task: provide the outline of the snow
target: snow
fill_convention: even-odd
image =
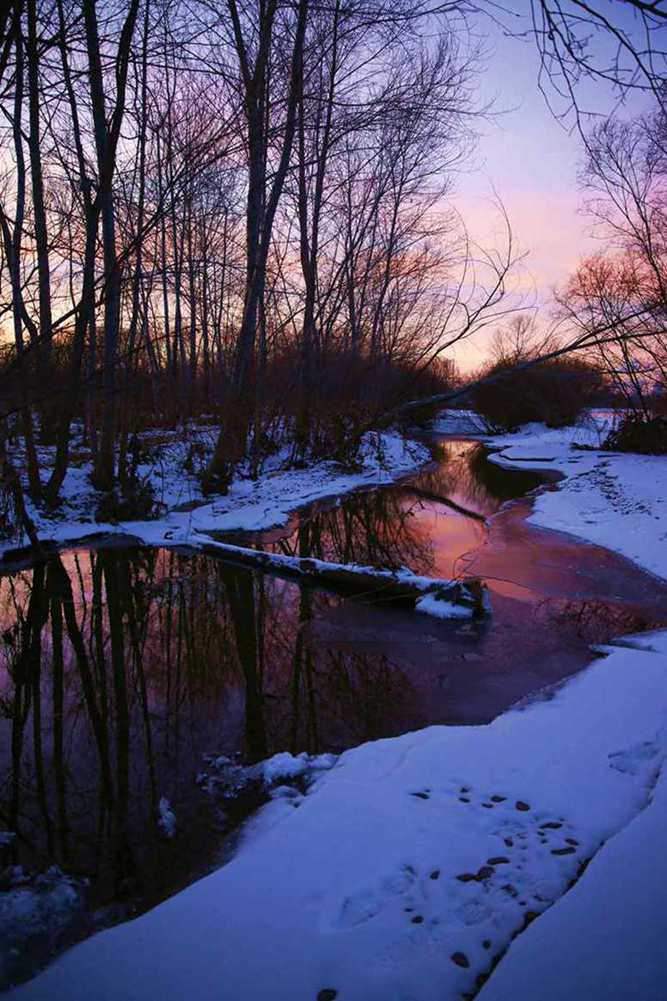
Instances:
[[[200,1001],[311,1001],[327,989],[342,1001],[449,1001],[473,990],[519,933],[509,955],[519,948],[527,921],[554,905],[552,912],[530,924],[531,936],[575,896],[566,892],[586,860],[596,857],[574,888],[582,894],[590,875],[606,865],[610,928],[631,922],[619,890],[614,897],[614,873],[630,887],[641,833],[631,833],[655,807],[650,801],[667,753],[667,633],[652,634],[652,649],[612,646],[587,671],[485,726],[431,728],[349,750],[313,780],[304,796],[277,795],[251,821],[238,852],[229,864],[132,922],[109,929],[73,948],[34,980],[8,994],[17,1001],[87,1000],[94,982],[96,1001],[136,1001],[150,997],[171,1001],[194,995]],[[662,948],[643,971],[647,991],[624,996],[650,1001],[667,974],[667,955]],[[647,871],[664,844],[661,835],[642,870],[641,892],[649,896],[639,916],[646,917],[665,893],[660,882],[649,883]],[[620,869],[610,854],[627,837],[632,838]],[[536,987],[520,996],[506,988],[495,998],[546,997]],[[268,772],[293,770],[291,758],[272,762]],[[565,970],[568,938],[561,949],[561,975],[574,980],[574,970]],[[552,985],[550,997],[570,997]],[[650,828],[657,838],[660,816]],[[629,943],[640,937],[628,928]],[[549,934],[546,949],[557,950]]]
[[[648,806],[632,822],[609,841],[587,869],[584,877],[540,919],[513,943],[507,955],[478,997],[480,1001],[559,1001],[589,1001],[596,998],[611,1001],[665,1001],[667,974],[665,946],[667,939],[667,853],[664,846],[667,827],[667,771],[662,771]]]
[[[446,619],[455,618],[471,618],[474,612],[473,608],[456,604],[442,599],[435,594],[430,593],[419,599],[415,605],[415,610],[419,612]]]
[[[260,765],[264,783],[268,786],[276,783],[281,779],[293,779],[306,775],[311,775],[316,772],[330,769],[335,762],[335,758],[332,754],[310,755],[304,752],[295,756],[288,752],[279,752]]]
[[[192,467],[192,453],[196,454],[201,467],[212,450],[217,429],[201,425],[188,430],[187,440],[178,432],[146,432],[140,436],[142,447],[149,455],[138,467],[138,476],[150,481],[164,512],[158,519],[147,521],[96,522],[94,513],[100,498],[89,482],[90,462],[86,461],[69,469],[62,491],[63,502],[55,515],[27,506],[42,539],[63,543],[102,533],[130,535],[142,542],[155,545],[196,544],[210,532],[257,531],[285,524],[296,507],[356,489],[383,485],[414,471],[430,459],[430,452],[423,444],[406,440],[399,431],[367,432],[364,436],[355,470],[347,469],[334,461],[324,461],[301,468],[290,466],[290,450],[285,447],[265,461],[258,479],[252,479],[244,469],[232,483],[227,495],[210,498],[203,497],[197,473]],[[46,469],[53,460],[53,449],[40,447],[40,464]],[[26,539],[0,540],[0,558],[3,551],[27,543]],[[11,456],[20,468],[20,453]]]
[[[35,979],[7,994],[16,1001],[88,1001],[93,982],[96,1001],[180,1000],[191,995],[201,1001],[311,1001],[319,997],[350,1001],[451,1001],[479,991],[480,1001],[591,1001],[660,1001],[667,982],[667,857],[664,849],[667,803],[667,632],[654,632],[608,644],[588,670],[514,708],[487,726],[435,727],[363,745],[336,758],[283,754],[248,769],[217,758],[203,780],[236,789],[251,780],[262,784],[271,798],[247,825],[235,856],[223,867],[134,921],[108,929],[69,950]],[[621,552],[652,572],[667,575],[667,459],[606,453],[599,448],[611,418],[598,412],[576,429],[552,430],[536,425],[491,440],[499,465],[556,470],[565,478],[537,495],[531,520]],[[170,510],[162,522],[124,529],[151,542],[191,541],[211,527],[265,527],[320,491],[337,492],[345,478],[398,475],[401,459],[356,475],[333,470],[275,470],[258,483],[238,481],[229,496],[186,513]],[[454,432],[446,415],[436,430],[487,438],[471,425],[464,433],[459,411]]]
[[[175,836],[177,828],[177,821],[169,800],[165,797],[161,797],[159,801],[158,814],[158,826],[162,834],[165,838],[170,839]]]
[[[259,783],[268,791],[279,783],[292,782],[298,779],[309,785],[320,772],[330,769],[336,762],[336,756],[331,754],[310,755],[304,751],[295,756],[289,752],[278,752],[269,759],[250,765],[243,765],[224,755],[209,758],[209,772],[199,774],[198,782],[203,785],[212,783],[218,793],[231,798],[235,797],[241,789],[253,783]]]
[[[244,765],[224,755],[208,758],[208,770],[199,774],[196,782],[219,803],[227,801],[238,805],[241,797],[261,792],[256,802],[269,798],[299,798],[302,789],[307,789],[321,773],[333,767],[337,757],[331,754],[309,755],[305,751],[295,756],[288,752],[280,752],[265,761],[250,765]]]
[[[35,875],[28,872],[21,866],[7,866],[1,873],[3,891],[0,895],[0,990],[9,986],[19,977],[25,975],[35,963],[48,961],[52,952],[66,945],[72,934],[79,934],[84,922],[87,881],[64,874],[57,866],[52,866],[45,872]]]
[[[379,592],[390,585],[395,586],[403,591],[402,599],[414,601],[416,593],[425,595],[417,603],[418,610],[442,618],[471,618],[490,613],[491,607],[486,588],[472,581],[447,580],[414,574],[406,568],[394,570],[353,563],[346,564],[324,561],[310,557],[304,558],[277,553],[268,553],[212,539],[205,543],[205,551],[219,553],[222,557],[235,558],[243,564],[262,568],[267,571],[282,572],[325,586],[333,581],[334,575],[339,574],[349,583],[358,577],[364,591],[375,585]]]
[[[538,424],[527,425],[514,434],[491,436],[470,429],[469,436],[479,437],[498,452],[491,456],[491,461],[508,468],[555,470],[565,476],[561,482],[537,495],[529,522],[571,534],[619,553],[658,576],[667,577],[667,457],[605,452],[599,449],[614,419],[608,411],[591,412],[581,424],[563,429],[550,429]],[[449,417],[447,412],[434,423],[434,430],[448,434]]]

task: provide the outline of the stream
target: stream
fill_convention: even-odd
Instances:
[[[199,552],[112,544],[68,549],[30,568],[0,576],[0,828],[17,835],[0,849],[0,949],[16,948],[0,971],[0,984],[28,975],[55,951],[92,930],[139,913],[221,864],[229,855],[240,818],[197,780],[211,756],[224,755],[247,764],[281,751],[340,752],[359,743],[435,724],[480,724],[586,666],[596,654],[591,647],[619,636],[667,624],[667,587],[615,553],[530,524],[531,492],[554,479],[541,472],[507,470],[488,461],[488,449],[472,441],[434,438],[432,465],[395,485],[346,495],[297,512],[283,529],[224,538],[288,554],[409,569],[435,577],[481,576],[489,586],[493,615],[483,622],[444,621],[381,603],[367,604],[231,565]],[[87,883],[76,903],[76,920],[65,921],[57,934],[35,933],[27,949],[8,940],[1,899],[18,885],[39,888],[39,879],[52,865]],[[157,823],[163,798],[175,816],[175,835],[167,838]],[[16,882],[17,865],[23,866],[24,882]]]

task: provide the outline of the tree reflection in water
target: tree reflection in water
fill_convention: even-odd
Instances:
[[[0,754],[5,765],[0,782],[0,827],[17,833],[10,860],[44,869],[55,862],[69,873],[91,876],[92,905],[113,904],[109,921],[154,903],[220,862],[230,821],[196,783],[207,754],[236,755],[250,763],[280,751],[333,751],[435,722],[486,722],[515,701],[580,669],[592,658],[588,644],[662,620],[653,610],[667,606],[652,582],[612,555],[549,535],[525,525],[523,515],[503,512],[490,533],[484,522],[514,490],[517,495],[540,482],[536,473],[515,474],[484,463],[482,449],[471,442],[442,443],[439,463],[402,486],[347,496],[341,504],[308,511],[283,532],[255,539],[255,545],[301,556],[414,569],[421,573],[448,576],[470,550],[480,557],[492,591],[493,619],[474,628],[387,608],[371,608],[189,551],[115,547],[69,551],[27,570],[0,578]],[[160,801],[165,796],[176,816],[177,837],[169,841],[159,831]],[[636,603],[616,599],[626,592]]]
[[[207,752],[239,753],[246,762],[262,759],[279,750],[334,750],[404,729],[404,719],[417,726],[422,720],[411,716],[411,686],[398,665],[381,652],[331,649],[310,642],[308,624],[316,616],[339,604],[339,599],[196,554],[165,550],[113,547],[66,552],[27,571],[0,578],[0,690],[2,701],[1,752],[7,765],[0,791],[0,825],[17,833],[14,861],[44,866],[56,862],[66,871],[94,876],[97,901],[155,899],[179,882],[181,868],[191,876],[192,858],[184,865],[158,829],[160,797],[168,797],[179,824],[179,852],[216,843],[217,818],[194,782]],[[429,548],[410,532],[410,515],[397,509],[397,501],[378,495],[376,503],[330,512],[301,525],[295,545],[300,554],[379,563],[429,566]]]

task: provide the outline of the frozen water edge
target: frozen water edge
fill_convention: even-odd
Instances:
[[[665,759],[667,752],[667,633],[654,633],[635,644],[609,647],[607,657],[539,701],[507,713],[486,727],[435,727],[350,750],[301,797],[277,796],[252,820],[237,855],[229,864],[137,920],[102,933],[73,949],[36,979],[8,995],[19,1000],[88,999],[92,977],[99,1001],[137,1001],[150,996],[175,1001],[193,996],[204,1001],[313,1001],[321,991],[342,1001],[446,1001],[474,991],[514,940],[479,996],[485,1001],[517,1001],[538,996],[550,1001],[662,999],[666,980],[664,871]],[[593,473],[608,460],[630,498],[664,493],[665,460],[571,450],[567,434],[534,428],[501,440],[500,463],[559,469],[583,484],[568,492],[568,480],[537,498],[535,520],[609,546],[665,577],[664,516],[610,499]],[[615,522],[604,539],[596,538],[591,510],[598,503]],[[539,513],[552,498],[563,524]],[[634,556],[626,537],[635,524]]]
[[[568,533],[621,554],[658,577],[667,578],[667,457],[604,452],[599,449],[613,419],[609,412],[593,411],[578,426],[552,430],[540,424],[527,425],[514,434],[491,436],[481,430],[479,420],[470,412],[444,411],[432,428],[437,432],[478,438],[497,451],[490,457],[492,461],[507,468],[556,470],[565,476],[559,483],[538,493],[528,521],[540,526]]]
[[[540,700],[505,714],[487,726],[430,728],[400,737],[372,742],[347,752],[300,797],[276,797],[254,817],[232,862],[140,918],[101,933],[72,949],[34,980],[8,995],[17,1001],[87,1000],[94,981],[96,1001],[136,1001],[150,997],[176,1001],[192,996],[201,1001],[311,1001],[327,989],[342,1001],[449,1001],[474,990],[525,925],[555,903],[553,914],[568,902],[567,890],[591,856],[597,858],[576,884],[578,893],[650,801],[667,753],[667,631],[652,634],[652,650],[609,646],[606,658]],[[607,866],[607,879],[625,885],[614,926],[631,921],[637,844],[631,840],[628,854]],[[664,985],[667,960],[663,949],[647,968]],[[641,891],[665,902],[663,885],[642,880]],[[646,834],[654,854],[663,849],[659,823]],[[539,944],[532,961],[554,945],[550,937]],[[550,998],[597,996],[559,992],[555,986]],[[515,999],[513,989],[489,997]]]
[[[365,487],[379,486],[411,473],[430,460],[430,452],[425,445],[405,438],[398,430],[367,432],[363,439],[357,469],[349,471],[333,461],[316,463],[304,468],[290,467],[287,447],[267,460],[257,480],[241,474],[232,483],[226,496],[207,498],[203,496],[198,478],[189,461],[194,444],[199,450],[199,461],[204,462],[212,447],[216,429],[211,427],[200,427],[190,431],[188,443],[180,440],[176,432],[147,432],[141,436],[141,446],[151,448],[150,460],[139,465],[138,474],[150,480],[157,499],[166,509],[163,517],[148,521],[97,522],[93,516],[100,497],[89,484],[90,465],[88,461],[70,468],[62,492],[63,502],[56,515],[50,516],[30,505],[29,510],[41,539],[62,544],[100,534],[130,535],[140,542],[151,545],[197,545],[209,532],[258,531],[285,524],[294,510],[313,501]],[[22,539],[0,540],[0,555],[27,542]],[[49,449],[40,449],[40,458],[47,465],[51,458]]]
[[[14,980],[27,975],[38,965],[48,962],[53,954],[81,937],[88,925],[87,900],[87,879],[67,875],[56,865],[39,874],[31,873],[18,865],[8,865],[1,870],[2,888],[0,895],[0,990],[6,988]]]

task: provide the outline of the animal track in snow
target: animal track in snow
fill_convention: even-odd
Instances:
[[[403,793],[406,811],[415,811],[426,820],[418,835],[425,838],[396,870],[370,878],[365,886],[353,886],[329,901],[321,930],[331,933],[364,934],[372,922],[381,922],[384,946],[369,959],[384,966],[402,963],[406,956],[422,955],[425,961],[444,950],[454,965],[466,969],[462,956],[474,970],[487,970],[514,934],[561,896],[587,854],[577,830],[561,814],[549,812],[520,790],[500,786],[479,789],[459,775],[441,784],[408,787]]]

